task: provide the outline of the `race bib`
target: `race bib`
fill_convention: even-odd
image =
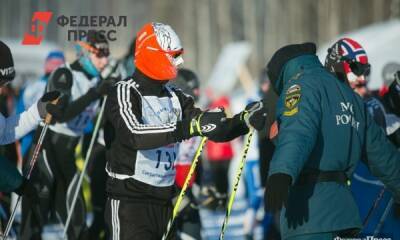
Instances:
[[[135,179],[148,184],[161,187],[174,185],[175,176],[175,161],[177,157],[179,147],[179,143],[174,143],[169,145],[154,149],[137,151],[135,166],[135,172],[133,176]],[[181,109],[179,100],[174,92],[167,88],[169,91],[172,97],[166,97],[160,98],[153,96],[141,96],[142,100],[142,120],[144,124],[160,126],[164,124],[176,123],[177,121],[181,119]]]

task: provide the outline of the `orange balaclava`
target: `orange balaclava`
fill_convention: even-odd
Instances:
[[[177,74],[177,66],[184,62],[182,56],[183,49],[179,38],[173,29],[168,25],[160,23],[146,23],[137,34],[135,56],[135,66],[143,73],[147,76],[155,80],[166,81],[176,78]]]

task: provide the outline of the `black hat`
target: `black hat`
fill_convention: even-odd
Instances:
[[[266,67],[267,69],[267,73],[272,85],[273,85],[276,90],[276,81],[277,81],[281,73],[283,66],[290,60],[299,56],[304,55],[310,55],[308,54],[316,55],[316,44],[309,42],[308,43],[288,45],[281,48],[274,53]]]
[[[14,63],[13,60],[11,52],[9,48],[4,42],[0,41],[0,80],[6,80],[10,81],[14,79],[15,75]]]

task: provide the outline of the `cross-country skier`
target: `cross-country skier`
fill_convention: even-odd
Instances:
[[[48,91],[56,89],[68,79],[73,82],[70,89],[62,91],[61,107],[52,107],[48,109],[51,114],[57,117],[58,122],[50,127],[43,144],[43,150],[37,165],[32,175],[32,179],[37,193],[35,197],[23,199],[22,210],[22,223],[20,235],[21,239],[40,239],[43,227],[51,217],[57,218],[61,223],[65,223],[74,193],[79,175],[75,163],[75,149],[85,128],[95,115],[99,104],[98,99],[107,93],[113,83],[100,77],[100,73],[108,62],[109,50],[108,42],[100,32],[90,31],[85,41],[77,42],[77,59],[72,63],[59,68],[50,76],[47,86]],[[67,234],[69,239],[83,239],[87,233],[85,207],[82,193],[78,199]]]
[[[267,65],[268,75],[275,90],[279,96],[277,107],[278,134],[275,141],[276,147],[270,166],[266,189],[266,207],[275,212],[281,210],[280,219],[281,234],[283,239],[316,239],[320,240],[354,236],[362,226],[357,206],[347,183],[359,161],[365,156],[371,172],[382,181],[392,193],[396,202],[400,202],[400,153],[387,139],[383,131],[374,121],[368,112],[363,101],[347,84],[340,81],[323,67],[315,53],[317,47],[312,43],[287,45],[276,52]]]
[[[44,69],[44,75],[35,81],[27,85],[22,91],[22,95],[20,99],[21,103],[21,111],[26,110],[40,99],[40,98],[45,92],[46,87],[50,74],[61,65],[65,63],[64,53],[58,50],[54,50],[56,51],[51,51],[48,55],[45,60]],[[33,140],[34,132],[33,131],[21,139],[21,151],[22,157],[26,156],[31,146]]]
[[[342,81],[348,83],[354,91],[358,93],[363,98],[367,105],[369,111],[376,123],[384,129],[388,137],[394,145],[398,148],[400,147],[400,97],[400,83],[394,80],[394,73],[391,77],[392,82],[381,98],[372,96],[367,86],[367,82],[370,69],[367,53],[360,43],[351,38],[344,38],[337,41],[328,51],[325,63],[325,67],[334,74]],[[363,229],[362,234],[368,235],[372,235],[391,197],[390,193],[386,191],[369,217],[368,212],[373,208],[374,202],[379,196],[384,186],[380,181],[369,172],[366,164],[360,162],[355,171],[351,183],[351,188],[360,211],[360,215],[366,225]],[[386,236],[390,236],[396,239],[400,238],[400,222],[395,218],[400,208],[400,204],[394,204],[394,212],[388,216],[384,223],[381,233]]]
[[[7,118],[0,114],[0,144],[3,145],[11,143],[22,137],[37,127],[39,123],[47,114],[46,106],[50,103],[47,102],[54,100],[58,97],[59,93],[55,92],[45,94],[45,95],[28,109],[20,114],[11,116]],[[9,162],[5,158],[1,158],[0,167],[0,192],[8,192],[15,191],[19,194],[22,194],[26,191],[33,191],[28,185],[28,181],[25,180],[19,172],[15,165]],[[14,79],[15,73],[14,64],[12,54],[8,46],[0,40],[0,87],[3,87]]]
[[[104,216],[106,200],[107,199],[105,186],[107,178],[107,173],[105,172],[106,160],[106,151],[104,139],[104,131],[103,129],[104,121],[103,121],[97,137],[97,141],[95,141],[89,161],[88,174],[90,178],[90,186],[93,220],[89,228],[89,239],[108,239],[109,235],[105,223]],[[101,76],[105,79],[113,78],[121,80],[121,76],[125,73],[121,64],[114,65],[118,63],[114,59],[110,59],[109,63],[102,72]],[[92,134],[89,135],[89,140],[91,140]]]
[[[172,214],[171,200],[175,194],[174,190],[175,170],[174,166],[180,141],[196,136],[205,136],[217,141],[226,141],[246,133],[248,129],[245,120],[259,128],[265,121],[265,110],[260,103],[255,103],[259,108],[252,108],[230,118],[226,118],[223,111],[203,111],[193,106],[193,98],[172,87],[167,86],[168,81],[175,78],[177,74],[177,66],[183,63],[182,53],[183,49],[178,36],[170,26],[160,23],[149,23],[144,25],[137,34],[135,58],[136,69],[132,76],[125,81],[118,82],[110,94],[107,102],[105,116],[105,137],[107,152],[107,165],[106,170],[109,176],[107,183],[107,189],[108,197],[105,216],[112,239],[141,239],[158,240],[162,238],[168,222]],[[175,238],[172,233],[171,239]]]

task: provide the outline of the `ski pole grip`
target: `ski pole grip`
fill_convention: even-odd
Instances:
[[[46,125],[47,124],[50,124],[52,119],[52,115],[49,113],[47,113],[47,114],[44,121]],[[59,98],[56,99],[52,101],[51,100],[51,104],[57,104],[59,100]]]

